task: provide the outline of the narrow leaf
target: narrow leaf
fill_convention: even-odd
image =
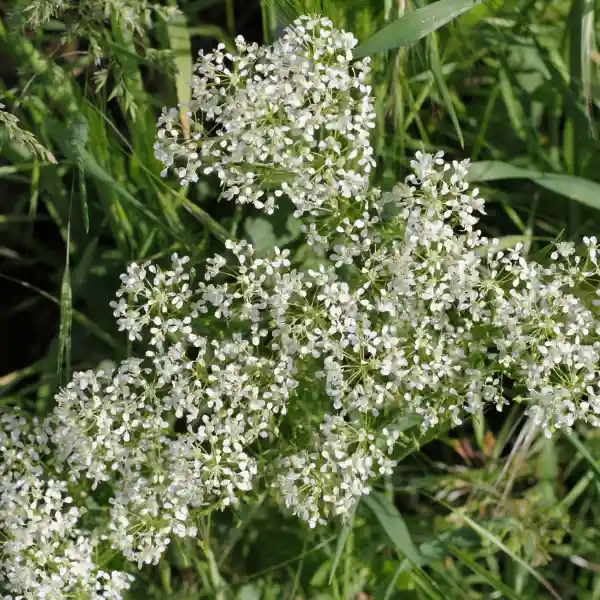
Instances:
[[[191,89],[190,84],[193,70],[191,41],[185,15],[181,12],[167,22],[167,30],[170,46],[175,56],[175,63],[177,70],[175,78],[176,84],[177,99],[179,108],[180,121],[184,135],[187,139],[190,133],[190,126],[188,114],[191,97]]]
[[[401,515],[395,506],[381,493],[373,493],[365,497],[363,501],[374,514],[384,530],[398,550],[415,566],[422,564],[423,560],[418,550],[413,542],[409,531]]]
[[[532,170],[520,168],[502,161],[479,161],[471,164],[469,171],[469,180],[473,182],[483,182],[508,179],[531,179],[536,178],[540,175]]]
[[[437,37],[435,34],[431,36],[430,45],[430,65],[434,80],[443,103],[450,116],[452,122],[462,149],[464,147],[464,141],[462,132],[454,106],[449,89],[446,84],[445,78],[442,71],[442,64],[439,51]]]
[[[192,27],[188,27],[188,32],[190,37],[200,36],[215,39],[224,44],[227,50],[231,52],[236,52],[236,47],[232,38],[219,26],[210,24],[200,24]]]
[[[120,198],[132,208],[143,214],[162,231],[166,232],[172,235],[178,235],[174,230],[142,202],[135,197],[104,168],[89,151],[84,149],[81,153],[85,175],[111,187]],[[184,196],[181,205],[192,214],[220,239],[225,240],[230,237],[225,229],[207,213]],[[64,130],[59,121],[49,118],[47,122],[48,129],[60,146],[63,141],[62,148],[69,159],[75,162],[72,145],[63,142]]]
[[[82,213],[85,231],[89,233],[89,217],[87,197],[87,191],[85,183],[85,176],[83,154],[85,150],[88,134],[87,122],[84,118],[80,117],[76,121],[71,128],[72,137],[71,141],[74,160],[77,168],[80,197],[81,197]]]
[[[451,546],[450,549],[456,558],[468,567],[475,573],[480,576],[496,591],[503,595],[501,597],[511,600],[521,600],[521,598],[509,587],[490,572],[475,561],[466,553],[459,550],[458,548]]]
[[[564,600],[547,580],[535,569],[511,550],[499,539],[493,534],[466,515],[462,516],[466,523],[482,537],[486,539],[502,551],[514,561],[518,563],[521,567],[535,578],[538,582],[542,584],[555,600]]]
[[[57,373],[60,381],[63,367],[63,359],[66,358],[66,378],[70,378],[71,327],[72,329],[72,291],[70,277],[71,228],[72,197],[69,203],[69,209],[67,229],[65,266],[63,276],[61,287],[60,304],[60,319],[58,339]]]
[[[87,328],[92,334],[112,348],[116,350],[120,347],[120,343],[93,321],[84,314],[75,309],[71,308],[72,317],[83,326]],[[25,288],[33,291],[56,305],[60,306],[60,299],[39,288],[19,279],[0,273],[0,278],[17,284]]]
[[[474,182],[481,182],[511,179],[529,179],[538,185],[558,194],[585,205],[600,210],[600,184],[590,180],[570,175],[547,173],[522,168],[500,161],[480,161],[472,164],[469,173],[470,180]]]
[[[506,69],[499,70],[499,89],[507,111],[509,119],[515,133],[520,139],[525,140],[526,138],[524,120],[525,122],[524,109],[518,100],[516,94],[516,89],[510,80]]]
[[[159,570],[162,586],[165,592],[170,595],[172,594],[171,575],[171,568],[168,562],[164,559],[159,562]]]
[[[61,286],[60,305],[60,322],[59,329],[58,350],[57,369],[60,377],[63,367],[63,363],[66,363],[67,378],[69,377],[70,363],[71,339],[72,313],[72,292],[70,280],[70,270],[68,260],[64,272]]]
[[[337,540],[336,548],[336,552],[332,562],[329,577],[329,585],[331,585],[340,560],[347,541],[348,536],[353,526],[349,524],[343,527]]]
[[[470,9],[480,3],[480,0],[439,0],[439,1],[413,11],[383,28],[361,44],[355,52],[355,56],[359,58],[403,46],[409,45],[417,41],[446,24]]]
[[[84,170],[80,167],[78,170],[78,178],[80,198],[81,198],[82,214],[85,232],[89,234],[89,213],[87,197],[87,190],[85,180]]]
[[[591,55],[596,49],[595,41],[594,6],[593,0],[572,0],[571,7],[567,21],[569,38],[569,61],[571,85],[574,92],[582,92],[587,103],[591,101]]]
[[[600,466],[594,458],[587,447],[586,447],[575,433],[572,433],[565,436],[568,441],[573,445],[587,462],[591,468],[591,469],[596,480],[596,486],[600,494]]]
[[[479,542],[476,534],[465,525],[441,534],[437,537],[420,545],[419,550],[421,561],[418,566],[422,568],[443,559],[450,554],[449,545],[461,548],[466,549],[475,547]],[[405,559],[401,563],[398,568],[397,575],[412,570],[414,566],[409,560]]]

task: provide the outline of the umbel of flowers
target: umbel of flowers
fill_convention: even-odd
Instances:
[[[118,600],[130,585],[132,576],[116,570],[103,570],[97,563],[98,551],[106,543],[101,532],[90,530],[83,525],[86,508],[71,495],[68,484],[58,469],[52,467],[51,448],[52,424],[48,421],[27,420],[21,413],[0,413],[0,598],[7,600],[33,599],[60,600],[67,598],[84,598],[96,600]],[[14,595],[2,595],[5,588]]]
[[[216,173],[224,186],[223,196],[241,204],[250,203],[271,213],[283,193],[292,200],[299,216],[323,210],[336,211],[340,202],[349,201],[368,187],[368,176],[374,161],[369,137],[375,116],[369,87],[366,82],[369,59],[353,61],[352,50],[357,42],[352,34],[334,29],[328,19],[302,18],[284,32],[283,36],[271,46],[248,45],[241,36],[235,39],[238,55],[223,53],[223,43],[211,54],[200,54],[191,84],[192,96],[188,114],[190,131],[184,132],[179,128],[177,108],[165,109],[158,123],[158,139],[155,145],[156,157],[165,164],[165,174],[170,167],[183,184],[197,181],[200,173]]]
[[[372,116],[367,62],[352,62],[353,36],[333,29],[329,20],[301,18],[272,47],[258,48],[237,40],[238,57],[217,51],[198,59],[188,131],[181,129],[174,111],[163,112],[155,155],[187,185],[202,172],[217,172],[227,198],[272,212],[282,196],[291,199],[320,266],[309,270],[293,264],[288,250],[275,248],[267,257],[258,257],[248,242],[228,241],[225,251],[192,268],[187,258],[174,255],[167,269],[151,263],[130,265],[112,306],[119,326],[139,348],[139,355],[109,369],[76,373],[71,383],[56,396],[56,409],[43,425],[29,425],[19,416],[1,420],[0,445],[7,456],[0,480],[0,569],[16,595],[59,599],[58,590],[75,590],[83,597],[119,597],[130,581],[119,571],[104,572],[92,559],[92,548],[107,544],[138,565],[157,562],[173,537],[196,536],[197,515],[251,498],[256,490],[268,490],[282,505],[313,527],[331,518],[347,519],[378,477],[393,472],[405,417],[418,417],[423,431],[442,422],[460,424],[465,415],[519,401],[547,435],[581,421],[599,425],[599,323],[595,297],[599,273],[596,238],[584,239],[586,252],[579,256],[570,243],[558,243],[544,265],[525,259],[521,244],[505,251],[475,228],[485,203],[467,184],[468,161],[445,163],[442,154],[417,153],[407,180],[385,194],[367,184],[373,156],[368,134]],[[84,486],[92,499],[98,486],[111,490],[104,517],[84,518],[84,500],[67,492]],[[32,567],[16,574],[11,566],[28,562]],[[32,507],[21,514],[12,507],[26,502]]]

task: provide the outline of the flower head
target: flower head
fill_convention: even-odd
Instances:
[[[242,204],[249,203],[270,213],[282,195],[288,196],[296,206],[298,216],[334,210],[340,199],[348,199],[365,189],[374,160],[369,138],[375,115],[366,76],[369,72],[368,59],[354,61],[352,51],[357,42],[352,34],[335,29],[329,19],[302,17],[294,22],[273,45],[262,47],[247,43],[240,37],[236,38],[237,55],[225,52],[222,44],[211,54],[200,53],[192,83],[192,101],[188,109],[193,133],[187,137],[181,130],[176,109],[164,110],[158,122],[158,139],[155,145],[156,157],[177,174],[182,184],[198,181],[198,173],[216,173],[224,189],[223,197]]]

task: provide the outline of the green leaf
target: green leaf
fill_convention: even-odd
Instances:
[[[171,578],[171,568],[168,562],[164,559],[159,562],[159,569],[161,581],[164,590],[167,594],[171,595],[173,590],[172,591]]]
[[[202,24],[187,28],[190,36],[191,37],[199,36],[202,37],[212,38],[224,44],[225,44],[227,50],[234,53],[237,52],[235,44],[232,38],[219,26],[210,24]]]
[[[61,287],[60,304],[60,319],[58,345],[58,372],[60,377],[63,366],[63,360],[67,361],[66,362],[67,379],[69,376],[70,362],[71,340],[72,310],[72,291],[70,281],[70,271],[68,261],[64,271]]]
[[[229,239],[233,239],[233,238],[218,221],[213,218],[205,211],[185,197],[183,197],[182,206],[186,210],[200,222],[219,239],[224,242]]]
[[[423,420],[421,416],[414,413],[410,413],[405,417],[403,417],[395,423],[395,427],[394,428],[400,432],[403,432],[414,427],[423,423]]]
[[[565,436],[570,443],[574,446],[590,466],[596,480],[596,486],[599,493],[600,493],[600,466],[594,458],[587,447],[586,447],[575,433],[572,433]]]
[[[236,596],[236,600],[260,600],[262,596],[263,586],[258,583],[250,583],[246,584],[240,588]]]
[[[166,556],[169,563],[179,569],[189,569],[193,564],[191,557],[195,551],[194,544],[190,538],[175,538],[175,541],[168,545]]]
[[[89,217],[87,197],[87,191],[85,183],[85,177],[83,157],[88,136],[87,120],[80,116],[71,127],[71,131],[72,137],[71,142],[74,160],[77,168],[78,174],[79,189],[82,207],[82,214],[85,231],[89,233]]]
[[[534,44],[542,61],[547,71],[551,86],[554,93],[558,92],[562,97],[564,104],[566,115],[572,120],[583,141],[591,141],[595,135],[594,126],[582,100],[578,89],[572,85],[570,87],[561,70],[561,57],[555,52],[551,52],[533,37]]]
[[[546,579],[535,569],[506,546],[500,539],[465,514],[463,517],[465,523],[467,524],[482,537],[489,541],[522,567],[526,571],[535,578],[538,582],[542,584],[552,597],[556,600],[564,600]]]
[[[355,52],[355,56],[359,58],[403,46],[409,45],[421,39],[454,19],[478,4],[481,0],[440,0],[434,3],[413,11],[383,28],[361,44]]]
[[[430,47],[430,65],[433,77],[445,107],[449,114],[461,146],[464,149],[464,140],[462,132],[450,93],[445,80],[442,70],[442,65],[437,38],[435,34],[431,36]]]
[[[592,76],[593,63],[590,59],[591,54],[596,51],[594,13],[594,5],[593,0],[572,0],[567,22],[569,39],[569,59],[571,86],[575,92],[581,91],[588,102],[591,98]]]
[[[119,343],[109,333],[104,330],[92,320],[82,313],[75,309],[71,308],[72,317],[78,322],[85,327],[95,336],[113,349],[118,351]],[[54,296],[39,288],[19,279],[0,273],[0,278],[17,284],[25,288],[33,291],[60,307],[60,300]]]
[[[399,592],[397,584],[399,578],[402,572],[400,565],[394,573],[385,578],[373,592],[373,596],[374,600],[392,600],[400,597],[404,600],[420,600],[421,597],[416,590],[410,590],[402,589],[401,596],[399,596]]]
[[[487,570],[475,561],[467,554],[459,550],[458,548],[451,546],[450,549],[456,558],[471,569],[475,573],[480,576],[496,591],[502,594],[502,597],[511,600],[521,600],[521,598],[509,587]]]
[[[507,69],[501,69],[499,72],[499,87],[511,124],[516,135],[522,140],[526,139],[525,127],[524,123],[525,121],[524,108],[517,98],[516,89],[513,85],[507,73]]]
[[[547,173],[521,168],[502,161],[480,161],[472,164],[469,173],[469,179],[473,182],[482,182],[511,179],[528,179],[540,186],[565,197],[600,211],[600,184],[590,180],[570,175]]]
[[[249,218],[245,221],[244,228],[254,247],[257,256],[262,257],[269,251],[273,249],[277,245],[277,241],[272,224],[266,218]]]
[[[184,13],[179,13],[166,24],[170,47],[175,55],[175,63],[177,70],[175,79],[178,105],[181,125],[185,136],[188,137],[190,133],[190,126],[188,114],[188,106],[191,99],[191,89],[190,85],[193,70],[191,41],[186,19]]]
[[[320,588],[325,586],[327,579],[327,574],[330,569],[330,560],[328,559],[321,564],[316,570],[312,576],[310,580],[310,585],[316,588]]]
[[[169,232],[167,225],[155,214],[136,198],[111,175],[96,159],[94,155],[84,148],[79,148],[79,152],[76,153],[72,143],[65,139],[65,128],[60,122],[48,116],[46,121],[46,125],[53,138],[61,148],[69,160],[70,160],[88,176],[109,186],[126,202],[133,208],[145,215],[148,219],[160,228],[161,230]]]
[[[540,173],[536,173],[535,171],[521,168],[502,161],[480,161],[472,163],[469,169],[469,180],[473,182],[483,182],[508,179],[517,179],[519,178],[530,179],[539,177]]]
[[[329,576],[329,585],[331,585],[345,546],[349,534],[353,526],[349,524],[343,527],[337,540],[336,548],[336,552],[332,562],[330,571]]]
[[[548,239],[541,236],[530,236],[525,234],[523,235],[509,235],[498,237],[498,244],[494,247],[499,250],[505,250],[513,248],[519,243],[526,245],[534,240],[539,241],[549,241]],[[482,246],[476,250],[476,254],[480,256],[485,256],[488,250],[489,246]]]
[[[67,229],[66,250],[65,266],[61,286],[60,305],[60,319],[58,341],[57,374],[60,381],[62,373],[64,358],[66,363],[66,374],[67,380],[70,376],[71,335],[73,314],[72,291],[70,277],[71,228],[71,213],[72,199],[69,205],[69,213]]]
[[[403,518],[395,506],[389,501],[385,495],[373,492],[362,500],[374,514],[394,545],[413,565],[418,566],[423,563],[423,559],[412,540],[410,533]]]
[[[479,540],[474,532],[467,527],[463,526],[441,534],[436,538],[424,543],[419,546],[419,554],[421,558],[421,563],[417,566],[424,567],[442,559],[450,554],[449,545],[461,548],[471,548],[478,544]],[[404,572],[412,570],[414,565],[406,559],[401,562],[396,573],[396,577]]]

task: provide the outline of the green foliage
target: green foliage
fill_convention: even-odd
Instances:
[[[478,4],[478,0],[439,0],[439,1],[411,11],[383,28],[362,43],[355,51],[358,58],[404,46],[410,45],[425,37]]]
[[[34,156],[45,162],[56,163],[54,155],[38,142],[33,134],[20,128],[18,124],[18,118],[4,110],[4,104],[0,104],[0,123],[3,128],[4,137],[23,146]]]
[[[398,2],[390,0],[264,0],[255,4],[190,0],[166,5],[108,0],[84,2],[26,0],[9,6],[13,21],[0,22],[0,96],[11,112],[0,111],[0,285],[6,290],[0,320],[4,335],[0,404],[20,405],[33,412],[46,413],[70,368],[94,368],[104,359],[118,360],[132,352],[116,333],[108,306],[125,264],[184,251],[197,260],[221,248],[224,238],[249,237],[261,253],[276,244],[289,246],[298,264],[305,250],[284,209],[270,219],[219,201],[218,183],[208,177],[184,191],[162,179],[151,149],[160,107],[187,103],[193,53],[221,41],[231,48],[234,27],[259,21],[255,37],[275,38],[280,26],[301,13],[322,13],[360,38],[359,53],[372,55],[378,126],[373,135],[380,165],[374,177],[387,189],[402,175],[415,149],[443,150],[453,158],[473,158],[472,180],[479,182],[492,206],[484,227],[508,246],[523,240],[532,253],[539,253],[549,235],[577,236],[597,233],[600,216],[600,157],[597,134],[600,94],[597,16],[590,0],[557,0]],[[408,423],[404,435],[412,444],[396,473],[359,506],[351,527],[331,526],[310,531],[263,499],[200,523],[200,539],[172,546],[158,568],[144,570],[131,598],[271,600],[284,598],[345,599],[600,599],[599,436],[582,428],[577,437],[546,439],[530,428],[518,406],[507,415],[474,415],[471,422],[417,447]]]

